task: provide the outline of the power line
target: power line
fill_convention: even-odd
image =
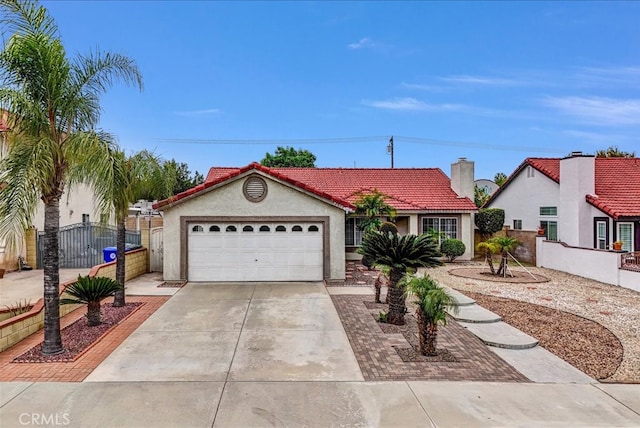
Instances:
[[[319,145],[336,144],[378,142],[390,142],[388,135],[384,136],[351,137],[335,138],[297,139],[196,139],[178,138],[172,139],[162,138],[153,140],[160,143],[175,144],[225,145],[293,145],[297,144],[304,145]],[[402,143],[470,148],[478,149],[506,151],[556,153],[565,153],[566,150],[539,147],[512,145],[514,144],[504,145],[487,143],[444,140],[418,137],[400,136],[395,135],[390,138],[396,143]]]

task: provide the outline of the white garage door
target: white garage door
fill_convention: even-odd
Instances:
[[[318,281],[323,279],[323,236],[322,223],[226,223],[190,223],[188,229],[188,280],[193,281]]]

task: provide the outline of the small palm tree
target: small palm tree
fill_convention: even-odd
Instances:
[[[102,300],[113,295],[122,288],[115,280],[107,277],[102,277],[78,276],[77,281],[65,289],[65,293],[73,298],[64,298],[60,299],[60,304],[87,304],[87,326],[96,326],[102,324],[100,306]]]
[[[509,252],[513,250],[516,246],[520,244],[518,240],[514,238],[505,236],[499,236],[490,239],[487,241],[496,246],[498,250],[495,252],[500,252],[502,257],[500,265],[498,270],[495,274],[506,276],[506,272],[508,261],[508,256]]]
[[[495,275],[496,273],[493,263],[493,254],[500,252],[500,249],[498,245],[490,240],[486,240],[477,244],[476,248],[480,251],[485,250],[485,261],[488,265],[490,269],[492,275]]]
[[[382,223],[380,217],[385,216],[393,218],[397,214],[394,208],[386,203],[386,196],[382,193],[375,189],[370,193],[359,192],[358,198],[354,203],[356,208],[355,213],[357,215],[364,215],[364,218],[358,227],[365,232],[378,229]]]
[[[427,235],[409,235],[401,236],[391,233],[383,233],[376,231],[370,231],[365,236],[359,252],[371,260],[375,264],[389,267],[389,286],[388,290],[389,302],[388,322],[397,325],[404,325],[405,321],[404,316],[406,310],[404,290],[400,281],[406,274],[408,269],[414,269],[420,267],[434,267],[442,264],[438,259],[440,255],[435,241]]]
[[[426,275],[422,277],[408,276],[402,280],[408,293],[412,294],[416,298],[414,302],[417,306],[416,313],[419,331],[419,341],[420,351],[423,355],[434,356],[437,354],[437,344],[438,324],[446,325],[447,319],[447,314],[446,309],[451,308],[457,314],[458,308],[456,299],[440,286],[430,276]]]

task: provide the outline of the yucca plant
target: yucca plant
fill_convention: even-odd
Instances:
[[[417,305],[416,314],[419,332],[419,343],[420,351],[423,355],[432,356],[437,355],[437,344],[438,324],[446,325],[447,321],[447,309],[451,308],[454,313],[458,312],[457,300],[452,296],[435,281],[430,276],[426,275],[421,277],[411,276],[407,276],[402,279],[407,293],[415,297],[414,303]]]
[[[87,325],[92,326],[101,325],[101,301],[106,298],[112,296],[124,287],[119,285],[117,281],[107,277],[102,277],[78,276],[77,281],[65,289],[65,293],[73,298],[64,298],[60,299],[60,304],[87,304]]]
[[[420,267],[432,267],[442,264],[438,259],[440,255],[436,241],[428,235],[407,235],[401,236],[391,233],[383,233],[376,231],[370,231],[365,236],[359,251],[362,255],[368,257],[377,265],[387,266],[389,270],[389,286],[388,290],[389,300],[389,311],[388,322],[397,325],[404,325],[405,321],[404,316],[406,310],[404,290],[399,282],[409,269],[414,269]]]

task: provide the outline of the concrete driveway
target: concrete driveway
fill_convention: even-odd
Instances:
[[[330,297],[322,283],[211,284],[203,283],[191,283],[184,287],[144,323],[84,381],[91,382],[114,381],[310,381],[324,380],[345,381],[362,381],[363,377]]]
[[[640,426],[639,385],[594,385],[458,382],[364,382],[347,338],[325,287],[320,283],[271,284],[187,284],[126,340],[82,383],[0,383],[0,427],[45,426],[98,427],[317,427],[340,426],[374,427],[595,426]]]

